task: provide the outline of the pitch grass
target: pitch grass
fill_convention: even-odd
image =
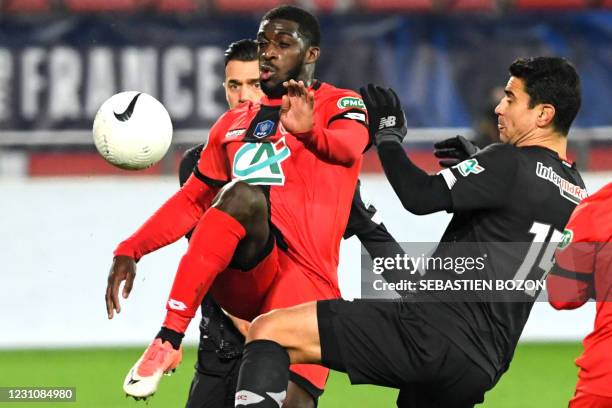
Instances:
[[[192,375],[192,364],[195,360],[195,348],[186,348],[183,363],[173,376],[164,378],[156,395],[145,402],[137,402],[124,396],[121,389],[123,377],[142,352],[144,348],[118,348],[0,351],[0,387],[17,386],[71,386],[77,389],[77,403],[0,403],[0,407],[39,408],[47,406],[71,408],[75,407],[98,408],[130,407],[134,408],[183,407]],[[485,403],[478,408],[556,408],[565,406],[573,392],[577,371],[572,361],[582,352],[579,343],[532,343],[519,346],[509,371],[495,388],[487,394]],[[348,379],[344,374],[333,372],[329,379],[327,389],[319,404],[321,408],[339,408],[394,407],[397,390],[370,386],[350,386]]]

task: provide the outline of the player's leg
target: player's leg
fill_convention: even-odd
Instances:
[[[252,404],[256,407],[278,407],[286,397],[285,392],[289,378],[289,363],[320,363],[320,350],[316,314],[316,302],[305,304],[286,309],[281,309],[267,313],[254,320],[248,334],[239,377],[236,398],[236,406]]]
[[[227,381],[228,377],[220,375],[215,375],[207,373],[201,373],[196,370],[191,384],[188,397],[185,408],[229,408],[233,407],[233,399],[229,399],[230,389],[227,385]]]
[[[207,295],[202,303],[202,318],[200,324],[200,337],[195,374],[190,389],[186,408],[226,408],[233,407],[238,371],[244,345],[244,337],[234,326],[232,322],[211,297]]]
[[[340,294],[336,286],[312,277],[282,251],[279,251],[279,261],[280,269],[262,307],[262,313],[272,310],[282,309],[316,300],[334,298]],[[311,401],[311,406],[315,405],[324,390],[329,374],[329,369],[317,364],[292,364],[290,368],[289,379],[309,394]]]
[[[162,330],[158,337],[170,342],[176,349],[182,336],[206,293],[219,274],[227,269],[232,263],[249,264],[258,259],[260,253],[269,246],[271,236],[268,218],[269,211],[265,194],[258,188],[236,180],[225,186],[215,198],[210,209],[206,211],[198,223],[191,238],[187,251],[180,261],[167,305],[167,313]]]
[[[266,197],[260,189],[241,182],[232,182],[225,186],[214,200],[210,209],[206,211],[198,223],[190,240],[189,246],[179,265],[167,304],[167,314],[162,329],[140,359],[128,374],[124,383],[126,393],[135,397],[145,397],[154,393],[163,373],[172,370],[180,363],[181,357],[180,343],[189,323],[194,316],[204,296],[217,276],[228,268],[231,263],[249,264],[260,258],[260,253],[265,249],[270,247],[269,211]],[[263,298],[266,288],[258,286],[257,289]],[[270,268],[266,272],[270,274],[276,273],[276,269]]]
[[[254,407],[275,407],[275,400],[282,396],[283,386],[286,382],[289,363],[321,363],[327,367],[348,373],[353,384],[373,384],[399,388],[412,382],[432,385],[437,392],[442,393],[445,388],[451,388],[456,378],[446,378],[441,374],[449,356],[455,359],[457,355],[449,355],[450,343],[411,312],[404,310],[410,306],[399,302],[330,300],[274,311],[255,320],[248,335],[240,373],[237,396],[237,405],[241,399],[257,401]],[[491,385],[487,375],[476,376],[470,371],[470,377],[477,378],[477,383],[464,385],[471,387],[468,395],[477,395],[477,401]],[[467,364],[465,355],[460,362]]]

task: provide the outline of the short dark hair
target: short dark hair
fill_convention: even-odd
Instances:
[[[265,20],[282,19],[292,21],[298,24],[300,33],[307,39],[310,46],[319,46],[321,41],[320,26],[318,21],[315,16],[307,11],[297,7],[288,5],[283,5],[270,10],[263,16],[262,21]]]
[[[241,39],[241,40],[231,43],[225,51],[224,55],[225,59],[225,67],[231,60],[244,61],[253,61],[258,59],[257,52],[258,48],[256,40],[246,39]]]
[[[514,61],[509,69],[511,75],[524,81],[526,93],[530,96],[530,108],[541,103],[552,104],[556,111],[553,121],[553,126],[556,131],[564,135],[568,134],[570,127],[580,108],[581,102],[580,78],[573,65],[564,58],[554,57],[534,57],[530,58],[521,58]]]

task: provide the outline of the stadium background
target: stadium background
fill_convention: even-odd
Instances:
[[[168,289],[184,244],[180,242],[142,260],[135,288],[122,314],[109,323],[101,303],[111,252],[117,241],[136,228],[176,187],[176,164],[183,150],[206,139],[207,128],[225,108],[222,86],[223,51],[229,42],[254,35],[261,13],[279,2],[267,0],[0,0],[0,189],[1,275],[0,386],[77,386],[77,404],[68,406],[99,407],[133,406],[137,403],[122,398],[120,387],[123,376],[159,326]],[[427,171],[438,170],[431,153],[433,141],[460,133],[486,144],[493,136],[491,129],[494,101],[507,77],[507,65],[519,55],[564,55],[574,62],[583,78],[583,107],[570,136],[571,156],[577,160],[591,192],[612,179],[612,0],[310,0],[295,3],[315,10],[321,19],[324,41],[317,77],[336,85],[355,89],[370,81],[389,85],[399,91],[411,127],[405,149]],[[553,311],[546,303],[537,303],[509,373],[487,398],[484,407],[557,407],[565,405],[576,379],[572,360],[581,351],[578,342],[592,326],[594,308],[562,313]],[[141,90],[158,97],[170,111],[176,129],[172,150],[159,165],[139,173],[120,171],[103,162],[94,151],[89,130],[96,108],[109,96],[121,90]],[[437,242],[449,216],[442,213],[420,218],[404,212],[383,177],[376,156],[368,152],[362,170],[363,185],[393,234],[402,241]],[[334,374],[320,407],[389,407],[396,393],[375,387],[348,387],[345,376]],[[194,357],[190,348],[179,374],[165,381],[149,406],[181,406],[184,402]],[[340,275],[343,297],[359,297],[359,243],[351,239],[342,245]],[[194,324],[187,336],[192,344],[198,339]]]

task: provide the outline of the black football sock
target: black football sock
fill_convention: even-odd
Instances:
[[[170,342],[174,349],[179,350],[184,334],[175,331],[171,329],[165,328],[167,327],[162,327],[158,333],[156,337],[162,339],[162,342],[166,341]]]
[[[240,370],[235,401],[235,407],[247,406],[251,408],[280,408],[285,398],[289,379],[289,366],[290,360],[287,351],[278,343],[268,340],[256,340],[245,345]]]

